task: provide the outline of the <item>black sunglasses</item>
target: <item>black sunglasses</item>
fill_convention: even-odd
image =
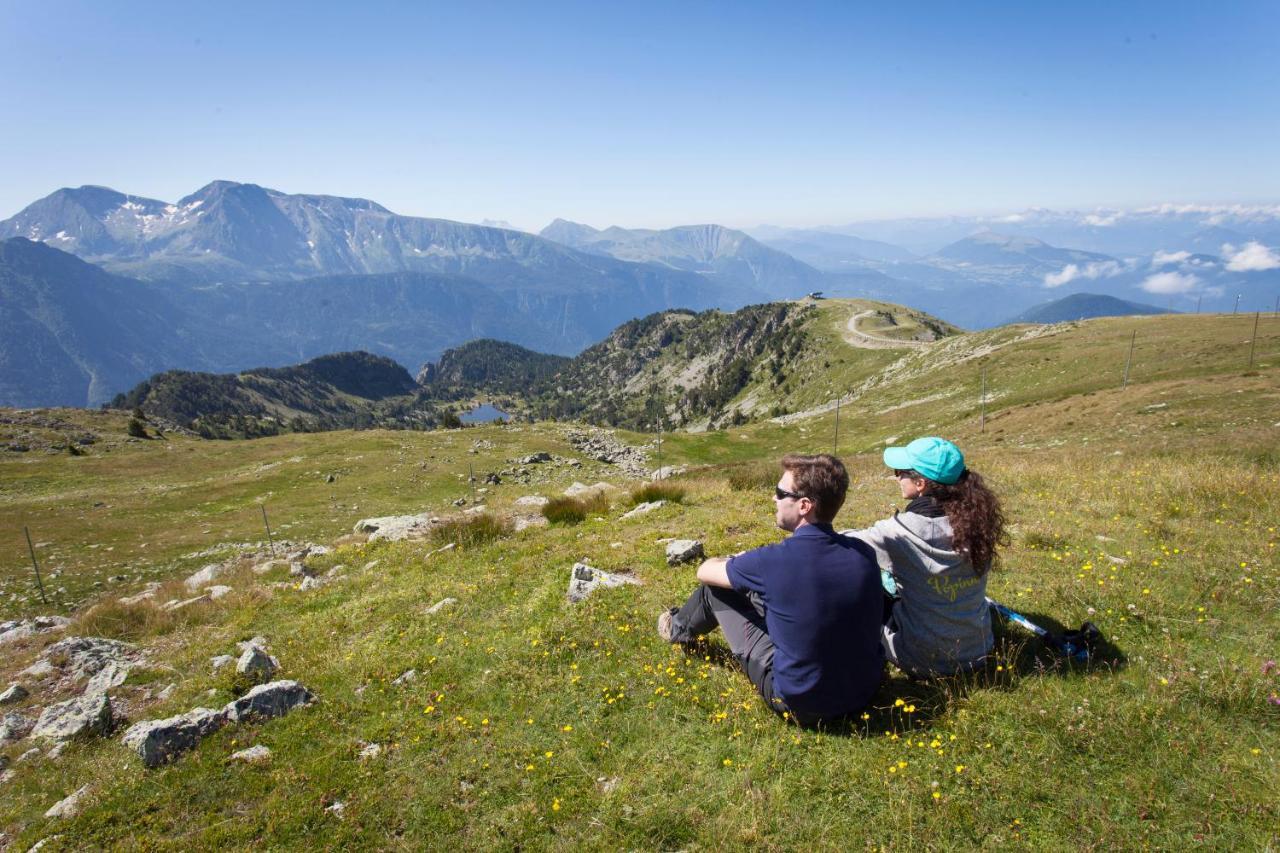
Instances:
[[[776,500],[783,500],[788,498],[795,499],[801,499],[807,497],[803,495],[785,490],[775,485],[774,495]]]

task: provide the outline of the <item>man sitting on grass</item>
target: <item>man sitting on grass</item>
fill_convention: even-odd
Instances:
[[[726,558],[711,558],[701,564],[696,575],[701,584],[682,606],[661,613],[657,633],[667,642],[688,643],[720,626],[734,655],[771,709],[806,726],[845,717],[865,708],[882,679],[884,656],[879,637],[883,606],[883,594],[873,552],[865,543],[838,535],[831,525],[845,498],[850,478],[841,462],[831,455],[788,455],[782,461],[783,474],[774,491],[777,527],[794,534],[783,541]]]

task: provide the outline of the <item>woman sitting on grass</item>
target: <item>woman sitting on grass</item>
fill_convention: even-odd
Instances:
[[[888,596],[882,639],[887,658],[909,675],[922,678],[966,671],[982,666],[993,645],[989,611],[985,590],[987,573],[997,558],[997,547],[1005,542],[1004,520],[999,501],[976,472],[966,469],[961,452],[951,441],[931,436],[883,451],[884,464],[893,469],[903,498],[909,501],[905,510],[862,530],[840,531],[862,540],[873,547]]]

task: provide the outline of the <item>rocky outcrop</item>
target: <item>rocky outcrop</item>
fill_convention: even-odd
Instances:
[[[39,634],[63,630],[70,624],[70,620],[65,617],[57,616],[41,616],[30,619],[0,622],[0,645],[2,645]]]
[[[237,674],[245,677],[255,682],[267,682],[279,668],[279,661],[257,646],[250,646],[241,655],[237,662],[236,669]]]
[[[430,513],[423,513],[418,515],[404,515],[369,518],[358,521],[354,527],[354,533],[367,534],[370,542],[382,540],[397,541],[420,538],[427,535],[438,519],[432,517]]]
[[[648,455],[642,449],[621,443],[612,433],[602,430],[572,430],[566,436],[568,440],[578,451],[595,460],[618,466],[631,476],[643,478],[648,476]]]
[[[0,705],[10,704],[20,701],[28,696],[29,692],[22,684],[14,682],[2,693],[0,693]]]
[[[639,503],[631,510],[621,516],[621,520],[631,519],[648,513],[665,505],[668,501],[662,500]]]

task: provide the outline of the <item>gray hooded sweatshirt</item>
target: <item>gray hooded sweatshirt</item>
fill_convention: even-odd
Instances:
[[[985,599],[986,574],[978,575],[965,555],[952,550],[952,527],[945,515],[935,518],[913,512],[901,512],[861,530],[845,530],[840,533],[861,539],[874,549],[881,571],[892,575],[899,598],[894,604],[891,619],[884,628],[882,638],[887,657],[907,673],[920,677],[949,674],[979,664],[993,646],[989,609]]]

